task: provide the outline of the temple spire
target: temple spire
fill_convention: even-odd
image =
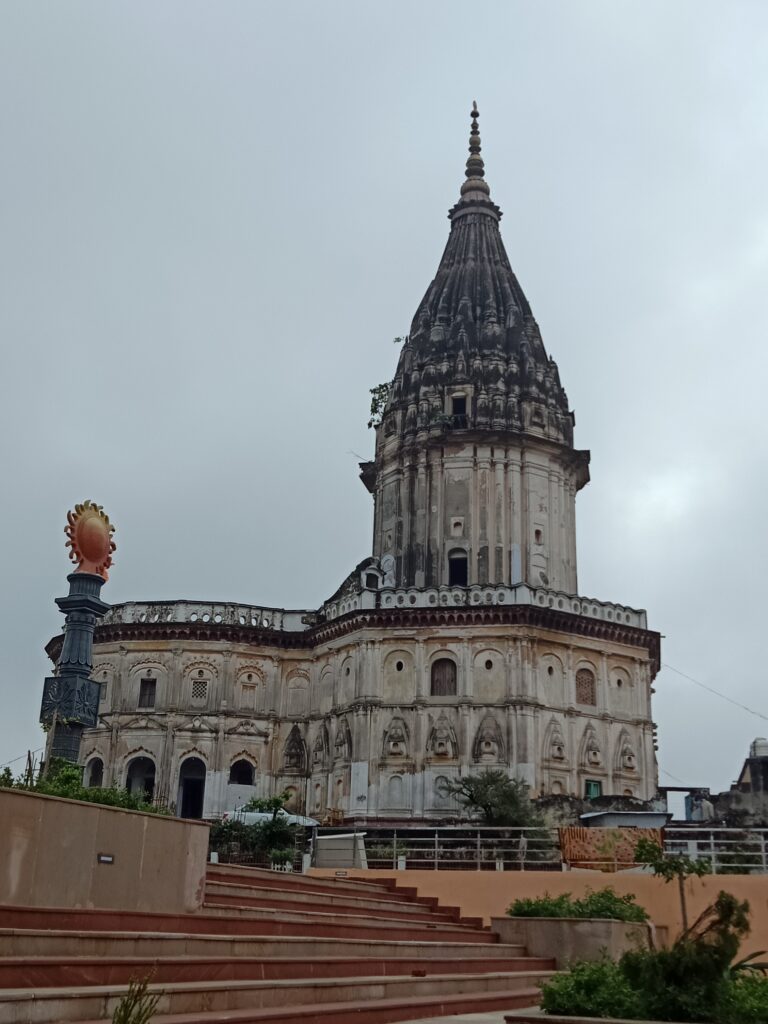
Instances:
[[[470,155],[466,163],[466,178],[484,178],[484,164],[481,154],[481,141],[478,124],[479,114],[476,102],[474,100],[471,115],[472,121],[469,142],[469,149]]]
[[[500,212],[494,204],[489,204],[490,190],[485,178],[484,162],[481,153],[481,141],[478,123],[480,113],[474,100],[471,113],[471,126],[469,140],[469,156],[466,162],[466,177],[461,187],[461,198],[458,205],[454,210],[468,202],[485,201],[486,205],[493,209],[496,216],[500,216]]]

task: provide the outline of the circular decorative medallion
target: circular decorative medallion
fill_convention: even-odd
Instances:
[[[68,539],[65,545],[70,548],[69,556],[72,561],[77,563],[75,571],[101,575],[106,582],[108,578],[108,569],[112,564],[112,552],[117,548],[112,538],[115,529],[101,506],[86,500],[67,513],[67,525],[65,529]]]

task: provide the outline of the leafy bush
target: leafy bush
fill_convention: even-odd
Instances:
[[[77,764],[63,759],[52,759],[45,779],[41,777],[31,784],[20,779],[16,781],[7,769],[0,777],[0,785],[10,788],[24,789],[31,792],[103,805],[155,814],[165,814],[169,813],[166,809],[150,803],[126,790],[112,787],[83,787],[83,767]]]
[[[644,908],[636,903],[634,894],[618,895],[611,886],[596,891],[588,888],[583,898],[574,900],[569,892],[555,897],[546,892],[543,897],[515,900],[506,911],[508,915],[514,917],[587,918],[611,919],[626,922],[644,922],[648,920],[648,915]]]
[[[249,825],[236,819],[213,823],[210,828],[209,845],[210,850],[219,853],[222,860],[258,860],[269,861],[273,851],[292,850],[295,844],[297,827],[288,823],[285,817],[280,816]]]
[[[768,1019],[768,981],[755,974],[747,974],[741,976],[729,985],[724,998],[721,1011],[723,1024],[764,1024]]]
[[[555,976],[542,987],[542,1006],[547,1012],[571,1016],[614,1016],[626,1019],[731,1024],[766,1024],[768,1020],[768,980],[760,974],[762,966],[754,962],[754,955],[734,964],[740,941],[749,931],[748,904],[722,891],[715,900],[669,949],[628,951],[616,964],[608,960],[577,964],[569,971]]]
[[[693,941],[679,941],[669,949],[631,951],[623,955],[619,963],[620,971],[641,1000],[643,1015],[646,1019],[688,1022],[707,1022],[719,1018],[718,1009],[723,1006],[729,982],[726,975],[728,960],[721,947]]]
[[[642,1015],[642,1004],[637,994],[629,985],[618,964],[606,958],[601,960],[576,964],[569,971],[556,974],[542,988],[541,1006],[545,1013],[568,1016],[614,1016],[627,1019],[640,1019]]]

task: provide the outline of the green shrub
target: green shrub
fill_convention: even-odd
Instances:
[[[52,757],[46,777],[40,777],[31,784],[22,779],[15,780],[7,768],[0,778],[0,785],[45,795],[70,799],[102,805],[157,814],[169,814],[166,809],[147,802],[141,797],[131,794],[125,789],[110,787],[83,787],[83,768],[79,764]]]
[[[720,1019],[729,984],[727,976],[728,957],[720,946],[692,941],[679,941],[669,949],[631,951],[624,954],[619,962],[619,969],[631,987],[639,994],[644,1017],[653,1021],[708,1022]]]
[[[756,954],[734,963],[740,941],[749,931],[748,904],[722,891],[713,904],[706,909],[669,949],[628,951],[616,964],[606,959],[591,963],[578,963],[567,972],[555,976],[542,988],[542,1006],[547,1012],[570,1016],[613,1016],[627,1019],[720,1024],[768,1024],[768,980],[762,975],[763,965],[755,961]]]
[[[543,897],[515,900],[507,910],[507,915],[515,917],[584,918],[611,919],[626,922],[644,922],[648,920],[648,915],[644,908],[636,903],[634,894],[618,895],[610,886],[599,890],[587,889],[583,898],[574,900],[569,892],[555,897],[546,892]]]
[[[722,1024],[765,1024],[768,1019],[768,980],[756,974],[746,974],[740,976],[728,986],[722,1006]]]
[[[545,1013],[568,1016],[594,1016],[601,1017],[612,1016],[628,1019],[642,1019],[642,1002],[624,976],[618,964],[606,958],[598,961],[577,963],[569,971],[556,974],[542,988],[541,1006]]]

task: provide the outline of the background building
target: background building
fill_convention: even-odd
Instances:
[[[440,267],[415,315],[391,386],[381,390],[374,461],[362,464],[362,479],[374,498],[373,556],[360,564],[320,609],[296,611],[211,602],[129,603],[112,607],[95,631],[94,674],[102,689],[98,727],[85,733],[82,750],[87,782],[140,788],[189,817],[219,813],[254,795],[291,789],[295,806],[312,814],[378,819],[445,818],[457,809],[443,794],[441,782],[484,766],[501,767],[528,782],[534,793],[613,794],[651,798],[657,783],[650,686],[659,666],[659,635],[647,629],[645,612],[577,594],[575,496],[589,480],[589,453],[573,448],[573,417],[553,359],[548,357],[530,308],[510,266],[499,232],[500,210],[489,197],[474,110],[468,162]],[[61,643],[57,638],[47,648],[55,660]]]

